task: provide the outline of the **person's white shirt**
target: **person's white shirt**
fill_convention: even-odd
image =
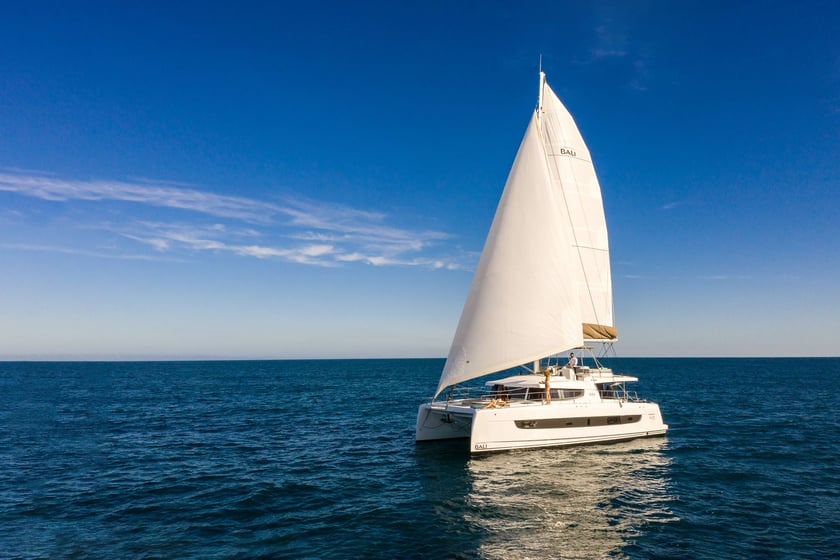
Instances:
[[[577,366],[577,359],[573,353],[572,353],[567,364],[567,367],[569,367],[573,368]]]

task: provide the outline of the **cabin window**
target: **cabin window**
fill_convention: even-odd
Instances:
[[[598,386],[599,395],[604,399],[608,399],[623,398],[625,395],[625,388],[620,384],[617,383],[613,384],[603,384]]]
[[[551,394],[552,400],[565,400],[579,398],[584,395],[584,389],[551,389]]]
[[[529,400],[545,400],[545,390],[538,388],[505,387],[501,385],[493,385],[490,394],[491,398],[495,398]],[[579,398],[584,395],[584,389],[551,389],[551,396],[552,400],[566,400]]]
[[[585,390],[579,389],[550,389],[552,400],[565,400],[579,398],[583,396]],[[545,390],[533,388],[528,390],[527,400],[543,400],[545,397]]]

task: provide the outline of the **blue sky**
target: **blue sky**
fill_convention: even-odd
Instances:
[[[840,5],[834,2],[659,2],[451,2],[273,3],[37,2],[5,6],[0,33],[0,359],[235,358],[445,356],[498,198],[536,99],[539,54],[551,85],[575,117],[593,156],[603,191],[611,244],[620,356],[839,355],[840,305],[840,40]]]

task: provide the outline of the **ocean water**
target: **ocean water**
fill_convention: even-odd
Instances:
[[[503,453],[471,458],[462,442],[413,442],[416,408],[435,388],[443,360],[269,361],[117,363],[0,363],[0,558],[256,558],[323,559],[764,558],[840,558],[840,359],[624,359],[610,363],[618,370],[639,376],[638,393],[659,403],[670,430],[667,436],[618,444]]]

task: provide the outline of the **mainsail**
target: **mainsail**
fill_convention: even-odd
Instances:
[[[612,291],[607,230],[601,191],[589,151],[571,115],[550,87],[542,81],[544,85],[542,99],[543,111],[541,127],[548,157],[548,165],[554,187],[561,191],[568,222],[571,224],[573,241],[581,273],[577,278],[584,335],[585,339],[615,339],[617,334],[613,321]]]
[[[436,396],[447,386],[526,363],[582,345],[585,338],[615,338],[612,320],[612,298],[606,226],[599,187],[589,153],[571,116],[546,83],[541,72],[541,101],[530,122],[511,169],[466,300],[437,390]]]

